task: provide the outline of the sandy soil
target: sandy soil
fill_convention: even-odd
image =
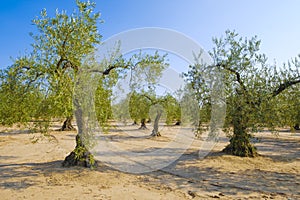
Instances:
[[[26,130],[1,127],[0,132],[0,199],[141,199],[263,199],[300,199],[300,133],[291,133],[287,131],[283,131],[277,136],[267,132],[257,133],[255,143],[261,156],[254,158],[243,158],[223,154],[219,151],[229,142],[223,135],[206,158],[199,158],[198,151],[203,141],[195,139],[193,142],[180,158],[168,166],[153,172],[138,174],[126,173],[115,169],[100,161],[98,169],[87,169],[78,167],[70,168],[62,168],[61,163],[64,158],[74,147],[75,132],[51,132],[52,137],[45,137],[38,133],[30,134]],[[103,136],[113,144],[125,149],[137,152],[162,147],[174,140],[174,136],[179,127],[165,127],[161,132],[163,136],[155,139],[147,137],[151,130],[138,131],[136,126],[128,126],[111,131]],[[168,151],[176,150],[176,145],[172,145]],[[114,160],[113,155],[107,155],[109,159]]]

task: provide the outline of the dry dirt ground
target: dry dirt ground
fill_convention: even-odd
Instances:
[[[225,136],[221,136],[211,152],[204,158],[199,158],[198,152],[203,140],[195,140],[178,160],[163,168],[155,171],[138,174],[122,172],[100,161],[98,169],[89,169],[77,167],[69,168],[62,168],[61,163],[64,158],[74,147],[74,140],[76,132],[50,132],[51,137],[45,137],[38,133],[30,134],[26,130],[1,127],[0,132],[0,199],[94,199],[210,199],[300,199],[300,133],[291,133],[287,131],[281,131],[278,136],[265,131],[256,134],[257,138],[254,142],[258,149],[260,156],[256,158],[243,158],[223,154],[219,152],[228,142]],[[181,127],[164,127],[161,131],[163,136],[159,138],[149,138],[150,130],[137,130],[137,126],[125,126],[106,133],[103,138],[122,149],[130,150],[130,148],[136,152],[162,147],[174,140],[174,136]],[[176,144],[169,147],[168,151],[176,150]],[[108,155],[108,160],[118,159],[118,157]]]

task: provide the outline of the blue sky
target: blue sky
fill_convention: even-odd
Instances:
[[[205,50],[211,50],[213,45],[212,41],[212,37],[220,37],[228,29],[235,30],[242,36],[250,37],[256,35],[262,40],[261,51],[266,54],[271,63],[275,58],[279,65],[291,58],[297,56],[300,52],[300,1],[262,0],[245,0],[243,1],[235,0],[139,0],[96,0],[97,5],[96,10],[102,14],[101,18],[106,22],[103,24],[99,24],[99,31],[103,35],[103,39],[107,39],[112,35],[132,28],[151,27],[159,27],[173,29],[183,33],[197,41]],[[12,64],[10,57],[16,57],[30,50],[30,45],[33,41],[28,33],[36,30],[31,21],[34,17],[38,15],[42,8],[46,8],[49,13],[54,13],[56,8],[64,9],[71,13],[75,6],[74,0],[0,0],[0,68],[4,68]]]

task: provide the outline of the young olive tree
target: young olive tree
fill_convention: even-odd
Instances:
[[[191,67],[187,74],[189,82],[198,88],[197,93],[204,99],[209,99],[210,94],[206,90],[204,79],[202,75],[204,71],[207,75],[213,68],[222,72],[226,99],[226,118],[225,127],[229,131],[233,130],[230,139],[230,143],[223,151],[234,155],[254,157],[257,153],[256,149],[251,142],[251,130],[256,130],[260,127],[269,126],[280,120],[269,115],[276,115],[281,111],[277,110],[275,114],[275,105],[281,95],[288,89],[293,89],[291,88],[300,82],[299,63],[296,59],[290,64],[282,68],[278,68],[267,64],[267,59],[265,55],[259,53],[259,49],[261,41],[254,37],[250,39],[239,37],[236,32],[226,31],[226,38],[213,39],[215,46],[210,54],[214,62],[213,66],[196,65]],[[286,93],[287,97],[290,94]]]
[[[171,124],[175,119],[176,123],[180,123],[181,117],[181,108],[178,102],[171,94],[167,94],[163,96],[150,95],[146,94],[142,94],[142,96],[146,97],[150,102],[151,108],[149,112],[152,119],[154,118],[153,124],[153,128],[150,136],[154,137],[158,137],[162,135],[159,131],[159,123],[162,117],[166,124]]]

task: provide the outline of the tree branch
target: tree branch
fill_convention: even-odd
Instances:
[[[101,74],[105,75],[109,75],[110,71],[118,67],[119,66],[114,65],[112,66],[109,67],[109,68],[102,72],[104,73]]]
[[[107,67],[107,69],[103,71],[96,69],[89,70],[89,72],[101,73],[101,74],[105,76],[105,75],[109,75],[112,70],[118,68],[122,68],[126,69],[128,66],[113,65],[111,67],[110,65],[108,69]]]
[[[71,29],[71,30],[68,31],[64,40],[63,39],[62,49],[66,48],[65,47],[70,34],[75,30],[73,26]]]
[[[156,101],[152,99],[152,98],[145,94],[140,95],[146,98],[151,101],[152,106],[153,105],[159,102],[156,100]]]
[[[283,82],[285,83],[280,84],[278,88],[273,91],[272,96],[273,97],[277,96],[278,95],[282,92],[287,89],[293,85],[300,83],[300,77],[297,77],[296,80],[288,81]]]
[[[27,84],[26,89],[25,87],[24,93],[28,92],[31,85],[32,84],[36,81],[37,81],[39,77],[43,75],[43,73],[39,73],[37,72],[35,76],[35,78],[31,79]]]
[[[221,67],[226,70],[232,73],[236,76],[236,80],[240,85],[242,87],[243,91],[247,92],[247,90],[245,86],[243,81],[242,81],[240,73],[233,69],[229,67],[228,67],[224,64],[219,63],[215,66],[220,67]]]
[[[149,96],[146,94],[142,94],[140,95],[146,98],[151,101],[151,104],[154,105],[158,103],[164,103],[168,100],[164,98],[162,99],[155,99],[154,97],[154,99]]]
[[[66,45],[70,35],[74,30],[74,27],[72,27],[67,33],[62,43],[62,48],[61,46],[62,51],[61,54],[63,55],[60,55],[60,59],[56,65],[56,68],[55,73],[58,73],[58,70],[61,65],[64,61],[66,61],[71,62],[67,59],[65,59],[65,53],[64,53]],[[76,66],[71,68],[75,69],[74,70],[78,71],[78,67]],[[67,66],[66,68],[64,64],[63,69],[67,68]]]

